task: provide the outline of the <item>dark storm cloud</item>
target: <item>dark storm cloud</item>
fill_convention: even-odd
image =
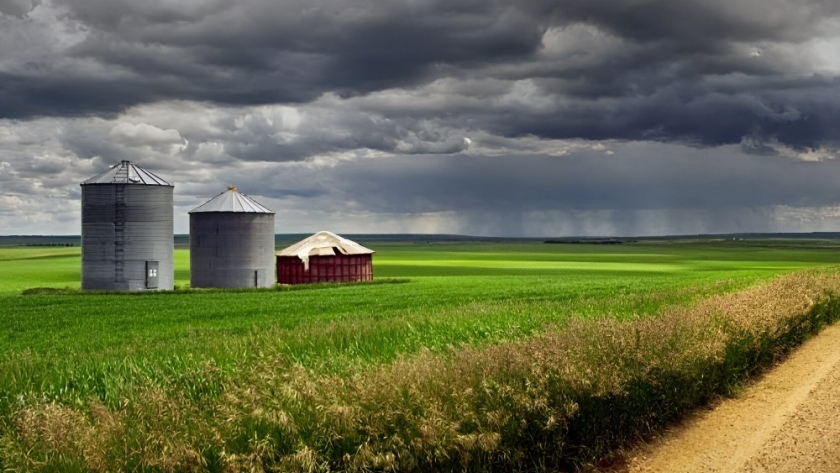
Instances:
[[[470,118],[483,129],[506,136],[533,134],[547,138],[581,138],[595,140],[613,139],[669,141],[676,140],[698,145],[738,144],[747,138],[757,141],[774,139],[798,148],[812,148],[840,142],[840,81],[836,78],[812,77],[780,84],[780,90],[742,90],[731,94],[725,91],[732,86],[720,87],[709,85],[702,91],[689,87],[666,87],[649,96],[594,101],[584,100],[570,100],[550,110],[511,109],[504,120],[490,114],[476,114]]]
[[[375,2],[256,2],[186,5],[144,1],[130,2],[77,1],[65,5],[64,21],[78,23],[88,31],[83,41],[60,53],[80,61],[87,60],[118,70],[121,74],[100,74],[83,69],[68,76],[45,66],[44,74],[28,70],[5,74],[0,80],[5,86],[0,102],[5,117],[18,117],[112,112],[135,104],[173,98],[235,104],[308,102],[327,90],[351,95],[395,86],[417,84],[434,75],[436,65],[491,61],[533,52],[540,43],[542,27],[524,15],[486,1],[451,5],[419,2],[414,6]]]
[[[75,2],[71,15],[100,31],[103,36],[116,35],[130,41],[181,47],[203,63],[252,69],[275,70],[286,59],[276,54],[293,52],[328,57],[327,68],[319,78],[319,83],[349,90],[377,89],[397,82],[417,80],[416,76],[429,65],[500,58],[531,53],[539,44],[543,27],[529,15],[498,1],[468,0],[449,2],[439,0],[404,3],[363,0],[343,1],[334,0],[278,2],[256,1],[242,2],[234,6],[221,2],[182,6],[137,2],[128,8],[99,0]],[[84,54],[91,45],[86,42],[78,50]]]
[[[549,9],[556,21],[572,22],[576,21],[594,24],[623,37],[644,42],[673,42],[687,48],[706,50],[731,41],[757,41],[768,40],[801,41],[808,39],[812,33],[809,29],[821,18],[838,14],[840,7],[833,0],[815,0],[804,2],[789,2],[782,0],[685,0],[677,2],[666,0],[637,1],[629,0],[566,0],[561,2],[548,2],[542,7]]]
[[[0,0],[0,14],[22,18],[36,6],[41,2],[38,0]]]
[[[326,92],[351,97],[399,88],[422,88],[436,80],[496,79],[512,88],[517,81],[532,81],[535,98],[546,104],[545,108],[488,105],[465,111],[453,103],[442,103],[428,114],[435,119],[509,136],[675,141],[711,145],[774,140],[801,148],[837,143],[839,85],[835,78],[812,74],[815,59],[797,49],[806,41],[836,33],[831,22],[840,12],[840,4],[832,1],[732,0],[635,1],[631,0],[582,0],[554,1],[422,0],[407,2],[360,0],[192,2],[77,0],[45,4],[38,8],[54,11],[53,29],[75,31],[74,40],[0,67],[0,116],[16,118],[57,115],[108,115],[134,105],[174,99],[237,105],[310,102]],[[282,154],[309,155],[331,148],[368,147],[387,150],[392,146],[374,137],[371,143],[349,139],[322,147],[276,148],[266,141],[237,151],[249,160]],[[6,0],[0,7],[8,16],[3,27],[25,29],[34,4],[26,0]],[[396,111],[382,119],[398,119],[406,115]],[[440,151],[459,150],[454,144],[439,146]]]
[[[371,211],[416,213],[450,211],[533,211],[559,209],[631,211],[645,209],[677,210],[682,209],[724,209],[733,205],[755,208],[786,205],[806,208],[837,205],[836,183],[840,178],[840,161],[808,162],[776,156],[768,157],[744,154],[732,150],[708,154],[701,151],[645,146],[623,146],[616,156],[598,152],[576,152],[568,156],[558,157],[532,155],[495,157],[477,156],[429,156],[422,160],[403,158],[379,162],[361,162],[340,165],[330,172],[342,177],[330,186],[342,189],[348,199],[360,200]],[[363,181],[370,184],[364,188],[355,188],[353,183]]]

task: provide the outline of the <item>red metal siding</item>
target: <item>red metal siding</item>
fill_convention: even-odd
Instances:
[[[311,256],[309,260],[309,271],[305,270],[303,261],[296,257],[284,256],[277,256],[277,283],[282,284],[297,284],[323,282],[350,282],[369,281],[373,279],[372,270],[372,255],[362,255]]]

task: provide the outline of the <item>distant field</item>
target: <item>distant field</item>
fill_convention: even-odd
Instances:
[[[618,318],[655,313],[664,305],[685,303],[705,295],[743,287],[757,280],[799,268],[840,263],[840,248],[787,247],[730,243],[594,245],[498,244],[382,244],[375,247],[375,278],[409,278],[406,284],[328,287],[289,292],[270,291],[124,295],[90,294],[69,296],[53,295],[19,295],[26,287],[79,287],[79,248],[0,248],[0,349],[7,354],[23,350],[33,353],[92,356],[103,361],[124,356],[125,352],[158,358],[161,346],[199,358],[214,357],[222,366],[237,361],[240,354],[229,353],[228,345],[256,340],[271,344],[259,331],[268,330],[287,343],[290,357],[336,370],[349,364],[386,361],[399,354],[415,352],[422,347],[438,349],[452,344],[494,342],[528,335],[546,323],[560,322],[568,317],[610,314]],[[188,250],[175,251],[175,286],[189,286]],[[326,323],[335,336],[311,335]]]
[[[275,290],[124,294],[20,294],[25,288],[79,288],[79,247],[0,247],[0,439],[1,459],[5,448],[10,449],[13,427],[26,406],[54,402],[88,414],[91,401],[118,412],[153,388],[183,396],[191,407],[214,404],[230,383],[242,378],[269,353],[286,369],[302,369],[318,376],[351,377],[374,368],[425,353],[444,355],[457,347],[484,347],[526,340],[563,325],[571,318],[608,317],[619,320],[656,315],[670,307],[690,304],[713,295],[732,292],[802,268],[840,265],[840,246],[830,242],[645,242],[617,245],[514,243],[374,243],[374,278],[394,283],[324,286],[288,291]],[[184,290],[189,284],[188,251],[175,250],[175,284]]]

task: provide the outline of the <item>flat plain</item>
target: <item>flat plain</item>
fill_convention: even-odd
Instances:
[[[313,411],[347,407],[355,420],[370,408],[325,387],[366,378],[422,360],[424,365],[460,359],[467,352],[490,357],[498,347],[522,347],[564,331],[579,320],[628,322],[650,319],[708,300],[766,285],[781,275],[813,267],[826,276],[840,264],[840,246],[828,241],[647,241],[617,245],[517,243],[376,243],[374,261],[375,283],[314,286],[245,291],[189,290],[188,251],[176,250],[176,291],[157,293],[79,293],[79,248],[0,247],[0,467],[23,471],[52,470],[240,471],[250,468],[337,470],[447,468],[455,464],[475,470],[578,467],[592,456],[540,461],[540,447],[506,447],[504,427],[493,435],[466,421],[454,428],[458,448],[422,459],[410,448],[402,452],[393,445],[376,452],[365,450],[384,438],[423,436],[424,426],[412,424],[405,432],[377,433],[361,424],[351,428],[355,434],[320,433]],[[106,434],[108,422],[120,424],[119,441],[88,439],[86,448],[67,438],[56,440],[55,429]],[[148,420],[166,404],[193,414],[190,420]],[[308,400],[300,382],[327,393]],[[171,444],[148,437],[169,432]],[[59,429],[56,417],[69,423]]]

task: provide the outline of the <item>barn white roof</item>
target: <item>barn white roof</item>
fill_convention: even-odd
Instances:
[[[308,270],[309,260],[309,256],[330,256],[339,253],[345,255],[353,255],[372,254],[375,252],[357,243],[328,231],[321,231],[286,248],[277,254],[280,256],[295,256],[301,259]]]
[[[93,177],[81,183],[81,185],[100,184],[130,184],[147,185],[172,186],[172,185],[153,173],[133,164],[129,161],[124,160],[119,164],[115,165],[108,170]]]
[[[229,186],[228,190],[218,195],[207,202],[189,212],[190,213],[223,212],[250,213],[263,213],[274,214],[274,212],[263,206],[247,195],[241,194],[235,186]]]

